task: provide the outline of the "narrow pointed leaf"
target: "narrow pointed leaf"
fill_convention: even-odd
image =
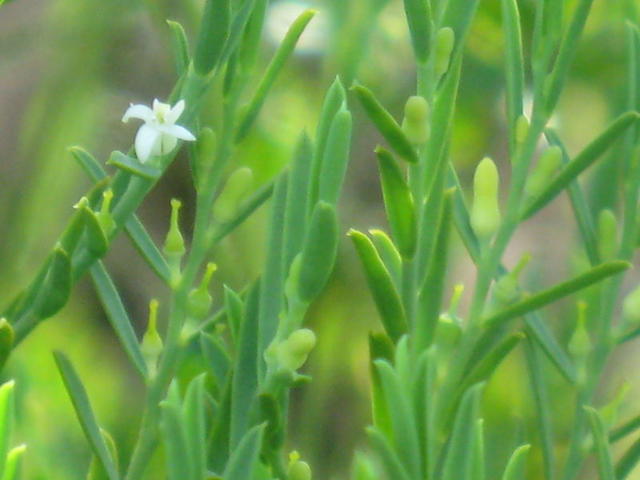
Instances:
[[[85,226],[86,238],[87,246],[90,254],[96,258],[101,258],[107,252],[108,246],[108,239],[95,213],[89,208],[86,206],[81,209]]]
[[[640,428],[640,414],[631,419],[620,426],[611,431],[609,438],[610,442],[616,442],[621,439],[636,431]]]
[[[412,41],[414,53],[418,62],[423,63],[427,61],[430,51],[430,40],[433,22],[430,1],[428,0],[404,0],[404,7],[406,16],[408,23]]]
[[[373,449],[377,453],[381,460],[382,465],[387,474],[387,478],[398,480],[411,480],[412,478],[402,464],[397,454],[389,444],[386,438],[379,430],[374,427],[367,428],[367,433]]]
[[[234,450],[224,471],[223,478],[226,480],[246,480],[253,477],[253,471],[257,462],[264,430],[264,425],[259,425],[254,427],[246,433]]]
[[[185,73],[189,62],[189,52],[187,36],[181,24],[175,21],[167,20],[167,24],[171,30],[171,40],[174,59],[178,76],[180,76]]]
[[[166,452],[167,475],[169,480],[180,480],[193,479],[193,464],[189,449],[189,445],[185,428],[183,416],[178,405],[172,403],[164,402],[161,404],[162,420],[161,424]]]
[[[414,255],[417,241],[416,216],[413,198],[410,189],[403,177],[402,171],[390,152],[381,147],[377,147],[376,150],[385,206],[392,234],[399,251],[405,259],[411,259]]]
[[[484,435],[484,419],[479,419],[475,421],[474,441],[473,450],[472,471],[471,480],[485,480],[486,474],[485,456]]]
[[[213,70],[218,65],[228,37],[230,28],[230,0],[207,0],[202,18],[194,56],[194,66],[196,71],[201,75],[205,75]]]
[[[17,480],[19,477],[20,467],[23,455],[26,450],[26,445],[21,445],[13,448],[8,454],[6,460],[4,471],[1,478],[3,480]]]
[[[399,295],[387,270],[373,244],[367,236],[357,230],[350,230],[349,234],[354,244],[363,266],[368,285],[386,331],[390,338],[396,343],[401,336],[407,332],[408,326],[403,306]]]
[[[530,449],[530,445],[523,445],[518,447],[511,456],[505,468],[505,470],[502,476],[502,480],[525,480],[525,470],[527,457]]]
[[[411,163],[418,163],[418,158],[417,154],[411,143],[405,135],[400,126],[387,110],[380,104],[371,91],[362,85],[356,84],[350,88],[356,95],[370,119],[378,129],[393,150],[405,160]]]
[[[633,112],[627,112],[616,119],[600,136],[595,139],[580,152],[574,159],[564,166],[561,171],[548,185],[525,209],[522,215],[522,219],[527,219],[550,202],[585,170],[600,158],[623,133],[640,119],[640,114]]]
[[[374,244],[397,289],[401,289],[402,267],[402,258],[397,248],[389,236],[384,231],[376,229],[372,229],[368,231],[372,238]]]
[[[232,337],[234,345],[237,345],[241,325],[244,312],[244,304],[242,298],[234,291],[226,285],[224,287],[224,302],[227,321]]]
[[[52,316],[64,307],[69,298],[71,291],[71,263],[68,254],[60,247],[56,247],[50,257],[44,280],[39,289],[35,303],[35,311],[37,316],[44,319]]]
[[[11,436],[13,427],[15,406],[14,405],[14,381],[9,381],[0,386],[0,476],[1,478],[6,469],[5,459],[9,450],[9,445],[11,441]]]
[[[615,476],[616,480],[625,480],[640,461],[640,439],[637,439],[628,449],[615,465]]]
[[[93,452],[101,463],[110,480],[118,480],[119,476],[108,450],[98,426],[84,386],[71,363],[63,353],[56,351],[54,354],[55,360],[64,382],[68,394],[73,404],[77,416],[88,442],[92,448]]]
[[[591,407],[584,406],[589,421],[597,455],[600,480],[616,480],[609,444],[603,421],[598,411]]]
[[[282,70],[286,62],[293,52],[299,38],[302,34],[309,23],[316,13],[316,10],[305,10],[292,24],[286,34],[282,42],[268,66],[266,71],[257,88],[254,96],[246,108],[238,126],[236,137],[237,142],[243,139],[246,135],[256,119],[265,100],[278,75]]]
[[[210,372],[215,380],[217,386],[224,386],[230,368],[232,360],[220,339],[211,335],[201,332],[200,341],[201,350],[209,372]]]
[[[136,158],[131,157],[119,151],[113,151],[107,163],[113,165],[122,170],[147,180],[157,180],[160,176],[162,172],[160,169],[152,165],[142,163]]]
[[[99,298],[104,308],[108,318],[125,351],[136,369],[145,378],[147,374],[147,369],[145,361],[141,351],[138,339],[133,329],[132,324],[120,297],[106,269],[102,263],[98,261],[91,267],[90,272]]]
[[[352,125],[352,120],[351,113],[345,109],[341,109],[335,116],[331,124],[325,148],[321,171],[319,179],[319,200],[326,202],[332,205],[336,205],[338,201],[348,163],[350,148]]]
[[[627,262],[623,261],[614,260],[595,267],[582,274],[548,289],[524,299],[485,319],[484,324],[488,327],[496,326],[503,323],[545,306],[561,298],[565,297],[601,281],[609,277],[620,273],[630,268],[631,264]]]
[[[205,374],[201,374],[190,382],[185,395],[182,414],[184,419],[187,445],[192,467],[192,476],[193,480],[200,480],[205,477],[206,469],[206,427],[205,412],[204,408],[205,404]]]

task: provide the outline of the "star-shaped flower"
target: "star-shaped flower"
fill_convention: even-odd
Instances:
[[[131,104],[121,120],[126,123],[131,117],[145,121],[138,131],[135,140],[135,149],[137,157],[142,163],[147,162],[150,157],[167,154],[175,148],[178,139],[189,141],[195,141],[195,137],[191,132],[182,126],[175,124],[185,109],[185,100],[180,100],[172,108],[170,104],[163,103],[156,99],[153,103],[153,109],[141,104]]]

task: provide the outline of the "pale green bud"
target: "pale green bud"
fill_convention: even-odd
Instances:
[[[520,115],[516,121],[515,130],[516,142],[521,145],[526,139],[529,131],[530,123],[528,118],[524,115]]]
[[[568,345],[569,351],[576,359],[581,360],[587,356],[591,350],[592,344],[586,325],[586,311],[587,305],[583,302],[578,302],[578,316],[575,328]]]
[[[430,118],[430,108],[427,100],[420,96],[410,96],[406,103],[404,111],[405,115],[402,124],[402,129],[406,136],[413,145],[421,145],[427,142],[429,135],[430,127],[429,122]]]
[[[253,181],[253,173],[251,169],[247,167],[243,167],[236,170],[231,174],[218,198],[215,201],[213,208],[213,215],[215,220],[220,223],[224,223],[232,220],[235,216],[241,203],[251,188]]]
[[[212,302],[212,298],[209,292],[209,287],[213,274],[217,269],[216,263],[208,263],[205,272],[202,277],[201,282],[198,287],[194,289],[189,293],[187,301],[187,313],[193,318],[197,320],[203,320],[209,312]]]
[[[436,34],[435,49],[435,73],[438,78],[445,74],[449,68],[452,53],[455,43],[455,33],[453,29],[449,27],[444,27],[439,29]]]
[[[435,344],[439,347],[443,348],[447,350],[457,345],[462,333],[462,322],[456,315],[457,310],[460,299],[464,290],[464,285],[458,283],[454,288],[448,311],[439,316],[436,332]]]
[[[548,184],[552,178],[557,172],[562,162],[562,151],[560,147],[556,146],[551,146],[544,151],[540,157],[535,167],[527,179],[525,186],[525,193],[530,197],[534,197],[541,193]]]
[[[628,294],[625,298],[623,302],[623,317],[625,321],[631,324],[640,324],[640,286],[639,286]]]
[[[299,329],[291,333],[291,335],[277,346],[277,358],[279,365],[290,371],[295,371],[301,367],[306,361],[316,342],[316,337],[313,331],[306,329]]]
[[[150,379],[155,376],[157,368],[157,363],[163,349],[163,343],[157,329],[157,315],[159,303],[156,299],[151,299],[149,306],[149,311],[148,324],[141,343],[141,351],[146,362]]]
[[[304,461],[300,460],[300,456],[297,451],[292,451],[289,456],[289,463],[287,475],[287,480],[312,480],[312,474],[310,466]]]
[[[165,240],[163,250],[167,258],[171,273],[171,286],[176,289],[181,277],[181,260],[186,251],[184,239],[180,230],[179,223],[179,212],[182,205],[180,201],[176,199],[171,199],[171,210],[170,227]]]
[[[615,258],[617,253],[617,223],[615,215],[610,209],[603,209],[600,213],[598,219],[598,247],[601,258],[601,260],[610,260]]]
[[[100,211],[96,216],[104,232],[107,236],[112,232],[115,227],[115,223],[112,216],[110,212],[110,208],[112,200],[114,195],[112,189],[108,189],[103,192],[103,198]]]
[[[500,226],[501,216],[498,204],[499,186],[499,175],[495,164],[489,157],[485,157],[480,163],[476,169],[474,177],[474,195],[472,208],[470,218],[472,227],[477,236],[486,240],[490,239],[495,233]]]

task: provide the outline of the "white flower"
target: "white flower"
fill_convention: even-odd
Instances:
[[[184,100],[180,100],[172,107],[155,99],[153,103],[153,109],[141,104],[131,104],[121,120],[126,123],[131,118],[141,119],[145,122],[138,131],[135,140],[135,149],[137,157],[142,163],[146,162],[150,157],[169,153],[175,148],[178,139],[189,141],[195,141],[195,136],[185,128],[175,123],[184,111],[185,105]]]

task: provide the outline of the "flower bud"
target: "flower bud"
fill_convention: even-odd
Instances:
[[[562,151],[560,147],[556,146],[551,146],[542,153],[535,167],[527,179],[525,186],[525,193],[530,197],[535,197],[540,194],[549,183],[551,179],[557,172],[562,162]]]
[[[231,174],[218,198],[216,200],[213,207],[213,215],[215,220],[220,223],[225,223],[232,220],[235,216],[241,203],[250,189],[253,182],[253,173],[251,169],[247,167],[243,167],[236,170]]]
[[[600,213],[598,219],[598,247],[600,256],[602,261],[614,259],[617,253],[617,224],[615,214],[609,209],[603,209]]]
[[[190,316],[198,320],[203,320],[209,312],[212,302],[212,298],[209,292],[209,287],[213,274],[217,269],[216,263],[208,263],[205,272],[202,277],[201,282],[198,287],[194,289],[189,293],[187,301],[187,311]]]
[[[519,276],[532,257],[527,253],[521,259],[514,269],[510,272],[500,277],[494,286],[493,295],[500,307],[511,304],[519,300],[522,292],[519,286]]]
[[[141,350],[147,366],[149,378],[153,378],[155,376],[157,369],[157,363],[163,349],[163,342],[157,330],[157,313],[159,305],[158,301],[155,299],[151,299],[149,306],[149,311],[148,324],[141,343]]]
[[[448,71],[452,53],[455,43],[455,33],[453,29],[449,27],[444,27],[439,29],[436,35],[435,48],[435,73],[438,79]]]
[[[489,157],[485,157],[480,163],[476,169],[474,177],[474,193],[473,204],[470,216],[471,224],[474,231],[480,239],[489,240],[497,230],[500,224],[501,218],[498,202],[499,188],[499,175],[496,167],[494,163]]]
[[[186,251],[184,240],[179,227],[179,212],[182,205],[180,201],[176,199],[171,199],[171,209],[170,227],[165,240],[163,250],[166,255],[171,272],[171,283],[174,287],[178,284],[181,277],[180,266],[181,260]]]
[[[429,135],[430,125],[429,127],[430,108],[428,102],[422,96],[410,96],[406,103],[404,111],[405,115],[402,124],[402,129],[408,139],[415,145],[421,145],[427,142]]]
[[[438,325],[436,331],[435,343],[438,347],[447,351],[456,346],[462,334],[462,321],[456,314],[458,305],[462,294],[464,290],[463,284],[459,284],[454,287],[454,291],[451,298],[449,308],[447,312],[440,315],[438,321]]]
[[[101,206],[100,212],[96,214],[99,222],[106,236],[108,236],[112,232],[115,227],[115,223],[112,216],[110,212],[110,206],[114,195],[112,189],[108,189],[103,192],[103,200]]]
[[[313,331],[305,328],[296,330],[284,341],[277,346],[277,358],[279,365],[290,371],[296,371],[305,363],[309,354],[314,347],[316,342],[316,337]]]
[[[625,298],[623,302],[623,315],[624,321],[630,324],[640,324],[640,286],[639,286],[628,294]]]
[[[300,460],[300,454],[296,451],[292,451],[289,456],[289,463],[287,475],[287,480],[312,480],[312,474],[310,466],[304,461]]]
[[[568,347],[571,354],[580,362],[582,362],[591,350],[592,346],[591,340],[586,325],[586,310],[587,306],[585,302],[578,302],[578,316],[575,329],[570,339]]]

